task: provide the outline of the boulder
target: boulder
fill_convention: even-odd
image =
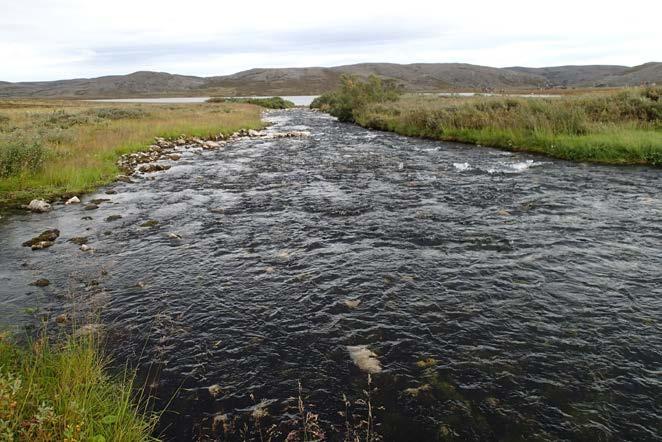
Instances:
[[[248,136],[251,137],[258,137],[260,136],[260,132],[257,131],[252,129],[249,129],[248,132]]]
[[[51,211],[52,209],[51,205],[42,199],[36,199],[31,201],[27,207],[30,210],[37,213],[43,213]]]
[[[156,164],[146,164],[141,166],[140,165],[139,171],[143,173],[149,173],[168,170],[171,166],[170,165]]]
[[[80,246],[80,250],[84,252],[87,252],[92,250],[90,246],[86,244],[84,244]]]
[[[61,232],[57,229],[50,229],[43,232],[39,235],[21,244],[25,247],[31,247],[35,250],[34,246],[43,243],[50,243],[50,244],[37,248],[43,248],[50,247],[59,236]]]
[[[360,345],[356,346],[347,346],[347,349],[350,355],[352,362],[361,369],[361,370],[370,374],[375,374],[381,372],[382,368],[376,354],[370,350],[364,345]]]
[[[168,157],[169,159],[173,161],[177,161],[181,159],[182,156],[179,154],[170,154]]]
[[[74,196],[66,201],[65,204],[66,205],[78,204],[80,203],[80,199],[76,196]]]

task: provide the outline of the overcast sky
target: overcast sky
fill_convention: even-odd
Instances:
[[[379,1],[342,0],[318,1],[281,0],[277,1],[167,0],[0,0],[0,81],[27,81],[100,76],[146,70],[205,76],[228,74],[255,67],[283,67],[328,66],[364,62],[462,62],[501,67],[516,65],[537,67],[570,64],[612,64],[635,65],[650,61],[662,61],[662,0],[633,0],[614,2],[607,0],[559,0],[543,2],[533,0]]]

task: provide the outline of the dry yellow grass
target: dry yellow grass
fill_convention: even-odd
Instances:
[[[31,159],[19,161],[18,171],[0,176],[0,206],[16,205],[35,197],[52,198],[74,193],[86,192],[110,181],[118,172],[115,163],[120,154],[146,149],[155,136],[174,137],[182,134],[203,137],[231,133],[242,128],[258,129],[264,126],[260,118],[261,108],[252,105],[228,103],[174,104],[134,104],[102,103],[75,101],[49,101],[15,100],[11,101],[0,101],[0,161],[4,150],[8,153],[10,144],[19,140],[18,152],[23,145],[38,143],[43,152],[36,167],[27,167]]]

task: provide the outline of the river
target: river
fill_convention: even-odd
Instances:
[[[365,417],[364,392],[368,377],[351,359],[347,346],[364,346],[375,354],[383,370],[372,375],[372,398],[377,431],[387,440],[662,440],[662,174],[659,169],[582,164],[467,145],[414,139],[343,124],[326,115],[304,109],[269,112],[270,130],[309,130],[310,138],[244,139],[220,151],[188,151],[169,171],[138,177],[133,184],[119,183],[83,199],[108,198],[95,210],[59,205],[50,214],[16,214],[0,220],[0,322],[3,326],[35,323],[33,308],[52,319],[61,311],[98,312],[118,368],[125,363],[139,368],[139,378],[161,406],[169,403],[158,430],[167,440],[220,439],[223,425],[252,425],[257,403],[265,426],[276,425],[276,441],[285,438],[301,380],[305,406],[318,415],[329,440],[339,439],[345,424],[343,394],[353,403],[352,412]],[[60,228],[61,238],[48,250],[32,251],[20,244],[47,228]],[[86,235],[93,250],[85,253],[67,239]],[[28,283],[46,277],[52,284],[41,289]],[[153,227],[141,227],[148,219],[159,222]]]

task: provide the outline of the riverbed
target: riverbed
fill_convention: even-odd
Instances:
[[[269,131],[310,130],[310,138],[243,139],[216,151],[182,150],[183,157],[164,172],[143,175],[85,197],[83,202],[101,198],[98,209],[60,205],[50,214],[17,214],[0,220],[0,308],[2,325],[33,324],[44,315],[54,324],[58,313],[75,310],[102,323],[118,368],[126,363],[139,369],[140,379],[161,407],[169,404],[158,429],[167,440],[221,439],[224,425],[255,429],[256,408],[264,411],[264,428],[273,424],[284,438],[296,412],[299,380],[305,405],[316,414],[331,441],[340,438],[345,424],[343,394],[350,400],[357,422],[367,415],[364,399],[368,376],[351,359],[347,346],[362,346],[374,353],[381,369],[372,375],[371,399],[378,431],[387,440],[521,440],[662,440],[662,326],[662,174],[659,169],[574,163],[468,145],[415,139],[363,129],[302,108],[268,113]],[[49,227],[62,231],[54,247],[34,252],[20,244]],[[67,239],[87,235],[91,250],[85,253]],[[47,288],[28,285],[41,277],[51,281]]]

